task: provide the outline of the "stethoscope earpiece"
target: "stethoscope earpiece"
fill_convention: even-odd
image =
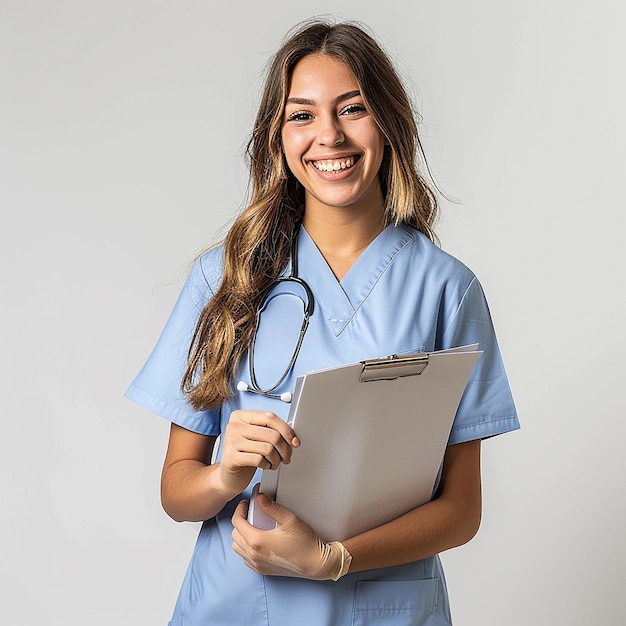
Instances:
[[[257,394],[272,398],[279,399],[286,403],[291,403],[292,399],[292,392],[284,392],[280,394],[272,394],[266,391],[261,390],[257,390],[250,388],[248,384],[243,381],[239,381],[236,386],[237,390],[242,391],[246,391]]]

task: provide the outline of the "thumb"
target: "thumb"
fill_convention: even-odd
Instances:
[[[261,511],[282,525],[289,522],[294,516],[290,511],[276,502],[270,499],[263,493],[259,492],[256,497],[256,504],[260,507]]]

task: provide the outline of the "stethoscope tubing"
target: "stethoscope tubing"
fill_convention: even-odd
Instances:
[[[293,240],[291,253],[290,274],[286,276],[281,276],[273,280],[266,290],[262,300],[262,304],[257,310],[254,330],[248,352],[248,366],[250,378],[250,385],[241,380],[237,384],[237,389],[275,399],[279,399],[287,403],[291,402],[292,395],[289,391],[280,394],[274,393],[285,380],[294,366],[297,359],[309,324],[309,320],[314,310],[314,298],[312,290],[305,280],[298,276],[297,251],[297,232]],[[254,364],[255,360],[255,345],[262,311],[265,302],[271,292],[279,283],[294,282],[302,287],[306,295],[306,302],[304,306],[304,315],[297,342],[289,363],[276,383],[270,387],[263,389],[259,387],[256,376]]]

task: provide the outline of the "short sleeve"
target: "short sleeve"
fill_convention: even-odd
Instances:
[[[478,343],[478,347],[483,353],[477,362],[471,375],[457,411],[449,442],[451,444],[489,437],[520,428],[518,418],[497,341],[488,305],[479,281],[474,276],[462,297],[459,305],[443,332],[441,343],[443,348],[467,345]]]
[[[181,383],[187,364],[188,351],[199,315],[219,282],[221,274],[221,255],[217,248],[195,261],[173,309],[157,343],[148,359],[126,392],[126,397],[165,418],[189,430],[206,435],[218,435],[220,429],[219,410],[205,411],[195,411],[181,391]]]

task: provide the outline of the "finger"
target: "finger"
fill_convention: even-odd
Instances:
[[[231,467],[258,467],[262,469],[277,469],[281,463],[290,463],[290,455],[282,456],[280,451],[272,443],[243,440],[234,443],[227,453],[223,455],[222,462]]]
[[[244,559],[244,563],[247,559],[247,555],[241,548],[239,544],[235,541],[233,541],[232,546],[233,551],[237,554]]]
[[[238,529],[238,525],[244,522],[247,524],[247,518],[249,507],[249,500],[241,500],[236,507],[233,513],[231,520],[235,528]]]
[[[246,559],[250,559],[250,548],[245,536],[248,531],[253,528],[247,520],[247,516],[249,507],[249,502],[243,499],[237,506],[231,519],[233,525],[233,529],[231,535],[233,541],[232,546],[233,550],[240,556]]]
[[[287,463],[290,461],[293,448],[278,431],[270,427],[261,426],[239,423],[228,423],[225,435],[225,445],[228,445],[237,451],[257,453],[264,456],[271,455],[275,449],[281,461]],[[270,461],[275,465],[275,460]]]
[[[256,498],[256,502],[262,512],[277,522],[280,526],[284,526],[297,520],[297,517],[289,510],[269,498],[261,492],[259,492]]]
[[[283,438],[290,446],[297,447],[300,445],[300,441],[295,432],[285,421],[272,412],[263,411],[241,410],[231,412],[230,421],[247,423],[248,424],[270,428],[280,433]]]
[[[254,564],[253,561],[248,553],[240,543],[233,541],[232,546],[233,551],[242,558],[245,565],[252,569],[256,569]]]
[[[235,512],[238,512],[244,516],[244,518],[247,513],[249,506],[249,500],[245,499],[241,499],[235,508]]]
[[[246,545],[245,541],[242,535],[235,528],[231,534],[233,542],[232,544],[233,550],[242,556],[244,556],[247,554]]]

